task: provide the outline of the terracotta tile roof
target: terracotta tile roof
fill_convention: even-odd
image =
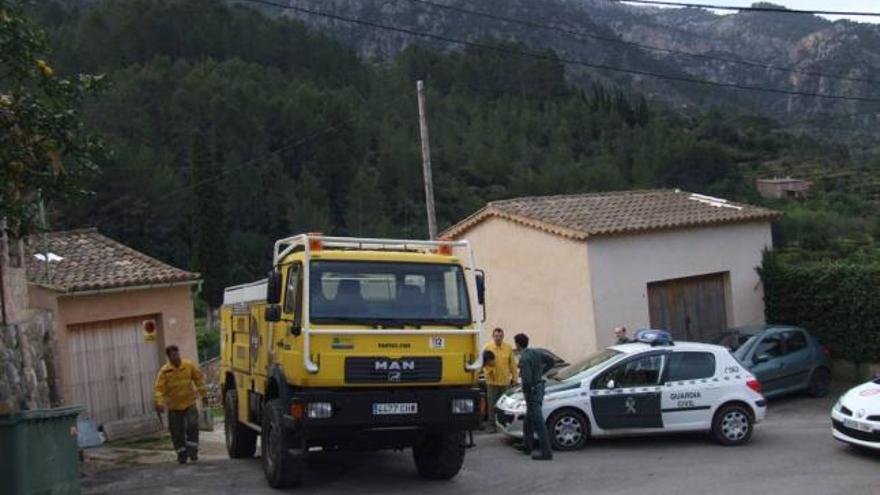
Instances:
[[[28,277],[31,282],[48,285],[69,292],[193,281],[199,280],[199,274],[178,269],[102,235],[95,228],[46,233],[50,263],[51,280],[46,280],[46,270],[42,235],[32,236],[26,240],[27,251]]]
[[[653,230],[686,228],[728,223],[762,221],[769,221],[782,214],[777,211],[678,190],[642,190],[617,192],[520,198],[491,202],[485,207],[442,233],[442,238],[457,238],[487,218],[499,217],[572,239],[583,240],[591,237],[634,233]]]

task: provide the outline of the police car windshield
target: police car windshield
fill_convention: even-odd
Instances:
[[[621,352],[608,348],[593,354],[585,359],[565,368],[551,377],[559,381],[566,380],[603,363],[613,358],[621,353]]]
[[[311,261],[309,299],[311,321],[317,323],[348,323],[370,325],[443,325],[462,326],[470,323],[470,306],[463,271],[459,265],[434,263],[331,261]]]

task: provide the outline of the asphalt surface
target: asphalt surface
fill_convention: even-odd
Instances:
[[[674,436],[593,441],[582,451],[557,453],[553,462],[536,462],[513,450],[501,435],[477,435],[477,447],[468,451],[463,470],[450,482],[428,482],[417,477],[410,452],[348,453],[317,453],[311,456],[306,484],[290,492],[336,494],[442,493],[617,494],[687,495],[692,494],[761,494],[880,495],[880,454],[857,450],[831,439],[829,411],[837,396],[826,399],[795,397],[771,402],[766,421],[758,426],[750,443],[741,447],[721,447],[702,435]],[[164,464],[99,472],[82,480],[84,494],[208,494],[278,494],[265,484],[259,459],[236,460],[214,460],[189,465]]]

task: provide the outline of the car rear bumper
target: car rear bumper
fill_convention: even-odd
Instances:
[[[757,400],[752,402],[752,408],[755,414],[754,419],[754,424],[760,423],[763,421],[766,415],[767,407],[767,400],[762,398],[763,399]]]

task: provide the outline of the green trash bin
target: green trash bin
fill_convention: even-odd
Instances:
[[[76,495],[80,493],[80,477],[76,419],[83,408],[76,406],[50,409],[23,411],[9,415],[0,415],[0,495]]]

